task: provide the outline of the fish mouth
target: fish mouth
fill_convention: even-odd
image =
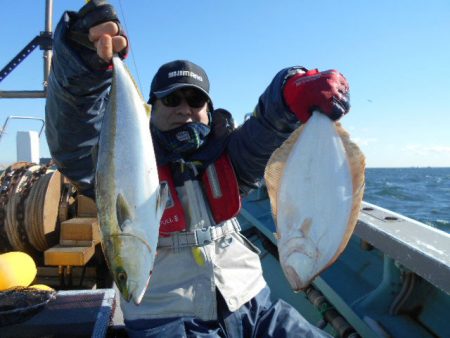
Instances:
[[[128,251],[128,255],[121,257],[120,251],[110,250],[107,262],[110,268],[113,273],[115,282],[123,299],[128,302],[132,300],[137,306],[141,302],[149,283],[151,273],[150,269],[148,276],[144,276],[139,272],[144,272],[148,266],[151,269],[153,258],[153,251],[148,242],[135,234],[128,233],[112,234],[108,240],[110,242],[118,241],[124,244],[119,244],[123,249],[123,245],[130,245],[133,247],[145,247],[134,253]],[[139,258],[134,256],[139,254]],[[131,264],[127,267],[128,262]]]
[[[294,292],[298,292],[305,288],[308,284],[304,281],[302,280],[293,267],[288,265],[289,266],[283,267],[285,274],[285,275],[294,291]]]
[[[138,292],[137,288],[137,284],[136,286],[132,293],[132,297],[133,301],[136,305],[139,305],[141,302],[145,293],[148,288],[148,286],[152,272],[151,271],[148,277],[144,288],[139,292]]]
[[[291,286],[295,292],[299,291],[305,288],[313,278],[311,272],[319,259],[321,254],[317,247],[310,241],[305,243],[305,237],[299,236],[289,238],[282,246],[285,250],[279,250],[281,264],[287,278]],[[305,275],[300,276],[298,271],[299,267],[302,270],[306,271]],[[311,266],[311,268],[304,270],[305,265]],[[299,241],[303,243],[300,247],[298,244]]]
[[[140,288],[138,283],[137,282],[132,280],[127,282],[126,290],[121,290],[122,297],[128,302],[133,301],[135,305],[139,305],[141,302],[146,291],[148,287],[149,282],[151,273],[150,273],[145,284],[145,286],[146,287]]]

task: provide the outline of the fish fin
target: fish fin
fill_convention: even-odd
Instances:
[[[132,216],[130,207],[125,198],[120,192],[117,196],[116,203],[116,210],[117,222],[121,230],[124,231],[125,228],[127,224],[131,221],[133,217]]]
[[[144,103],[144,106],[148,119],[151,115],[152,106],[146,103]]]
[[[164,182],[160,184],[159,191],[158,202],[157,200],[156,211],[157,219],[161,218],[166,206],[169,196],[169,188],[167,183]]]
[[[294,131],[288,139],[277,149],[273,152],[266,166],[264,176],[269,197],[274,221],[277,223],[278,205],[278,193],[280,189],[282,178],[284,175],[284,170],[288,159],[292,150],[300,136],[303,130],[305,125],[302,125]]]

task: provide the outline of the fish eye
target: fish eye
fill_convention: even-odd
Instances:
[[[125,282],[127,279],[127,275],[125,271],[122,271],[117,274],[118,282]]]

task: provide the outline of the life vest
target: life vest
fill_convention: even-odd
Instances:
[[[202,186],[210,207],[215,223],[218,224],[231,218],[236,216],[239,212],[241,207],[241,200],[236,176],[228,155],[225,153],[219,157],[217,161],[207,167],[201,175]],[[159,180],[168,184],[169,190],[169,198],[160,222],[160,236],[164,237],[169,235],[172,232],[187,231],[186,219],[182,205],[177,193],[170,165],[158,166]]]

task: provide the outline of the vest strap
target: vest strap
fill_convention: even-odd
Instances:
[[[197,229],[193,231],[187,231],[171,233],[169,237],[159,237],[158,243],[158,247],[170,247],[177,249],[188,247],[198,247],[207,245],[224,237],[235,232],[239,232],[241,229],[238,222],[224,222],[222,225],[212,226],[208,228]]]

